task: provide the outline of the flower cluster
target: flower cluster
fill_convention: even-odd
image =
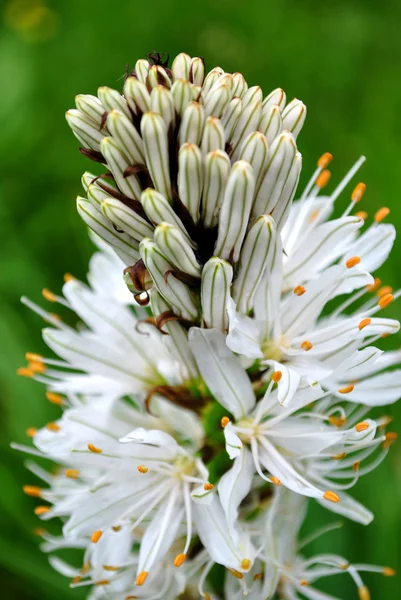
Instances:
[[[310,497],[330,510],[367,526],[374,515],[348,493],[360,477],[374,469],[386,455],[397,434],[385,431],[390,417],[368,418],[369,408],[391,404],[401,396],[401,370],[392,368],[401,362],[401,351],[382,352],[376,343],[399,330],[399,322],[380,315],[399,295],[371,275],[387,258],[396,235],[393,225],[383,223],[390,210],[381,207],[368,227],[366,212],[354,212],[367,187],[362,182],[353,187],[348,206],[341,212],[335,204],[364,161],[361,157],[330,195],[322,193],[330,177],[331,154],[323,153],[308,184],[294,201],[302,164],[295,140],[305,121],[306,106],[296,98],[287,104],[285,92],[279,88],[264,97],[260,86],[249,87],[241,73],[230,74],[217,67],[206,74],[203,59],[179,54],[169,67],[163,56],[153,53],[127,73],[122,93],[107,87],[99,88],[97,96],[80,95],[66,117],[86,157],[102,165],[100,174],[85,173],[82,180],[86,196],[77,198],[78,211],[98,248],[89,265],[88,285],[66,275],[62,296],[43,289],[45,300],[59,304],[66,319],[22,299],[48,323],[42,336],[57,358],[27,353],[28,365],[18,371],[46,385],[46,398],[62,408],[62,417],[40,429],[29,428],[34,447],[14,446],[60,464],[58,471],[49,474],[30,461],[27,467],[45,483],[25,485],[25,493],[43,500],[34,511],[44,522],[57,516],[63,523],[60,537],[41,530],[44,551],[51,553],[51,565],[72,581],[70,586],[90,586],[89,599],[107,600],[201,598],[311,600],[335,599],[313,587],[317,579],[346,571],[354,580],[361,600],[370,598],[359,571],[394,574],[392,568],[353,564],[332,553],[306,558],[299,553],[308,540],[298,539]],[[82,549],[82,563],[70,566],[62,557],[65,548]]]

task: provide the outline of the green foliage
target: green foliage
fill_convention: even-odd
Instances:
[[[67,0],[2,0],[0,7],[0,82],[0,157],[1,291],[0,336],[4,353],[0,366],[1,480],[0,511],[1,531],[2,598],[24,600],[61,600],[85,598],[85,590],[70,590],[67,580],[52,571],[38,547],[38,539],[30,533],[39,523],[33,512],[35,501],[22,495],[22,484],[38,482],[23,467],[25,456],[9,449],[10,439],[29,444],[24,432],[30,426],[38,426],[57,417],[59,409],[45,402],[42,386],[16,376],[14,370],[24,362],[24,351],[44,352],[39,318],[20,305],[19,296],[23,293],[42,303],[40,291],[44,286],[59,292],[64,271],[83,278],[92,248],[75,209],[75,196],[80,193],[79,175],[93,166],[77,152],[78,144],[66,126],[63,113],[72,106],[75,93],[95,93],[100,84],[120,89],[126,64],[154,49],[174,55],[181,51],[204,56],[209,68],[219,64],[227,71],[242,71],[250,84],[260,84],[265,92],[279,86],[304,100],[310,113],[298,143],[304,158],[303,183],[309,176],[319,155],[326,150],[334,153],[332,187],[362,152],[370,159],[360,175],[369,187],[359,208],[372,213],[383,204],[392,207],[392,221],[401,227],[401,204],[398,199],[398,175],[401,95],[400,74],[401,39],[399,35],[400,3],[395,1],[351,0],[324,3],[313,0],[247,0],[207,0],[192,6],[185,0],[154,0],[150,3],[127,0]],[[351,523],[315,542],[310,550],[338,552],[352,561],[398,566],[401,554],[397,536],[400,526],[401,478],[401,450],[396,444],[386,463],[358,483],[354,494],[373,510],[377,518],[368,529]],[[366,579],[374,598],[397,597],[397,581],[373,575]],[[401,282],[398,242],[392,257],[378,275],[396,288]],[[323,584],[327,592],[349,600],[357,594],[344,576]],[[307,529],[327,523],[332,517],[312,502]],[[401,406],[388,408],[388,413],[397,417],[401,412]],[[397,317],[398,303],[386,310],[388,315]],[[208,436],[221,435],[221,428],[208,428]],[[387,342],[401,345],[400,339]]]

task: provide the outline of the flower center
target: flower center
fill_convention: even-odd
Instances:
[[[264,355],[265,359],[279,361],[281,361],[284,355],[284,349],[290,346],[288,339],[284,335],[280,335],[276,340],[272,340],[268,339],[262,345],[261,349]]]

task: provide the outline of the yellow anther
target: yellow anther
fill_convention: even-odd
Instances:
[[[187,555],[183,553],[179,553],[175,558],[173,563],[175,567],[180,567],[185,561],[187,557]]]
[[[381,207],[376,213],[374,217],[374,220],[378,223],[382,222],[388,215],[390,213],[390,209],[386,207]]]
[[[308,586],[309,584],[309,582],[307,580],[303,579],[301,579],[299,583],[302,586]]]
[[[365,328],[366,327],[371,324],[371,319],[369,318],[365,318],[361,320],[358,326],[359,330],[361,330]]]
[[[38,516],[42,515],[50,511],[50,507],[46,506],[38,506],[34,509],[34,513],[37,517]]]
[[[45,287],[42,291],[42,294],[45,299],[51,302],[57,302],[57,299],[54,293],[53,293],[49,290],[46,288]]]
[[[389,448],[398,438],[398,434],[395,432],[389,432],[385,434],[385,440],[383,443],[383,448]]]
[[[346,422],[347,421],[345,417],[341,416],[338,417],[334,415],[333,415],[329,417],[329,422],[333,425],[337,427],[342,427]]]
[[[73,274],[67,273],[63,275],[64,282],[68,282],[72,280],[73,280],[77,279],[72,275]]]
[[[326,500],[336,503],[339,502],[339,496],[335,493],[332,491],[326,491],[323,496]]]
[[[137,467],[138,472],[142,474],[146,474],[148,472],[148,468],[145,466],[141,465]]]
[[[204,490],[209,491],[213,489],[214,487],[214,485],[210,483],[205,483],[203,487],[204,487]]]
[[[42,362],[44,357],[36,353],[27,352],[25,355],[26,360],[29,362]]]
[[[346,452],[344,452],[331,456],[332,459],[337,460],[341,460],[345,458],[346,456]]]
[[[355,472],[359,470],[360,466],[360,460],[358,460],[353,463],[352,467]]]
[[[34,427],[31,427],[26,430],[26,435],[29,437],[34,437],[36,434],[38,430]]]
[[[356,185],[356,186],[353,191],[351,196],[351,200],[356,203],[360,201],[362,198],[365,192],[366,188],[366,184],[361,182]]]
[[[120,526],[112,526],[112,530],[115,532],[116,532],[120,531],[122,527]]]
[[[60,406],[64,404],[64,399],[61,395],[48,391],[47,390],[46,395],[47,400],[53,404],[58,405]]]
[[[35,373],[35,372],[27,367],[21,367],[16,370],[17,374],[24,377],[28,377],[30,378],[34,377]]]
[[[282,372],[280,371],[277,371],[273,372],[271,379],[276,383],[278,383],[282,378]]]
[[[362,600],[370,600],[370,593],[366,585],[363,586],[359,587],[358,590],[359,599]]]
[[[241,564],[241,568],[246,571],[249,570],[252,564],[251,560],[249,559],[242,559]]]
[[[310,341],[306,340],[301,344],[301,348],[307,351],[311,350],[313,346]]]
[[[228,568],[229,569],[227,569],[229,573],[238,579],[243,579],[243,573],[242,573],[237,570]]]
[[[368,292],[375,292],[381,285],[381,281],[380,279],[376,277],[373,284],[369,284],[366,289],[367,289]]]
[[[376,295],[380,298],[388,294],[390,294],[393,292],[393,288],[390,286],[382,286],[377,290]]]
[[[57,423],[51,422],[47,424],[46,427],[49,431],[56,433],[56,432],[60,431],[61,428]]]
[[[86,574],[88,573],[91,567],[90,561],[86,561],[83,565],[81,569],[81,573],[85,575]]]
[[[143,571],[137,576],[136,581],[136,585],[138,586],[142,586],[145,582],[148,576],[148,572],[147,571]]]
[[[331,177],[331,173],[328,169],[324,169],[318,176],[315,182],[316,185],[321,189],[325,187],[328,183]]]
[[[387,577],[391,577],[396,575],[396,570],[390,567],[385,567],[382,572],[383,575]]]
[[[57,321],[62,321],[62,319],[58,314],[54,313],[49,313],[49,317]],[[47,321],[46,317],[45,320],[46,321]]]
[[[355,425],[356,432],[360,432],[364,431],[369,428],[369,423],[365,422],[360,422]]]
[[[309,223],[314,223],[318,217],[320,213],[320,210],[316,210],[312,212],[308,220],[309,220]]]
[[[390,293],[388,293],[380,298],[378,303],[381,308],[383,309],[393,302],[394,298],[394,296]]]
[[[270,476],[270,481],[274,484],[278,486],[282,485],[281,484],[281,483],[280,479],[274,476],[272,476],[271,478]]]
[[[110,584],[110,581],[106,579],[102,580],[100,580],[94,583],[94,585],[98,586],[102,586]]]
[[[25,485],[24,487],[23,485],[23,490],[26,495],[33,497],[41,497],[42,489],[37,486]]]
[[[359,211],[355,213],[354,216],[358,217],[366,221],[366,220],[368,217],[368,213],[365,211]]]
[[[98,530],[94,532],[91,537],[91,541],[94,543],[98,543],[98,542],[101,538],[103,534],[104,533],[100,530]]]
[[[379,429],[383,429],[393,421],[393,417],[390,415],[386,415],[380,418],[380,424],[378,427]]]
[[[35,361],[33,361],[28,363],[28,368],[34,373],[43,373],[46,371],[46,367],[43,362]]]
[[[229,417],[225,416],[221,418],[221,424],[222,428],[225,428],[228,424],[230,421]]]
[[[73,583],[71,584],[76,584],[80,582],[82,580],[82,576],[78,575],[74,577],[71,582]]]
[[[80,475],[80,471],[76,469],[66,469],[64,472],[65,476],[71,479],[78,479]]]
[[[303,295],[306,291],[305,287],[301,285],[294,287],[293,293],[298,296],[299,296]]]
[[[88,450],[93,453],[97,453],[98,454],[103,452],[103,450],[95,446],[94,444],[90,443],[87,445]]]
[[[263,578],[263,573],[256,573],[253,578],[254,581],[259,580]]]
[[[353,384],[349,384],[349,385],[342,388],[338,389],[338,393],[342,394],[346,394],[351,393],[354,389],[355,386]]]
[[[317,162],[317,166],[322,169],[326,168],[333,158],[333,156],[331,153],[327,152],[325,152],[319,159]]]
[[[120,567],[118,566],[107,565],[103,565],[103,569],[107,571],[114,572],[119,571],[120,569]]]
[[[37,527],[32,532],[32,533],[37,536],[42,537],[48,533],[46,529]]]
[[[360,257],[356,256],[349,258],[346,262],[346,267],[349,269],[353,268],[355,266],[361,262],[361,261]]]

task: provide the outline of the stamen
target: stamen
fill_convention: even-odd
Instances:
[[[23,490],[26,495],[33,497],[41,497],[42,489],[37,486],[25,485],[24,487],[23,485]]]
[[[374,217],[374,220],[378,223],[382,222],[388,215],[390,213],[390,209],[386,207],[381,207],[376,213]]]
[[[48,533],[46,529],[42,528],[35,528],[32,532],[33,534],[37,536],[42,537]]]
[[[103,569],[107,571],[112,571],[112,572],[121,570],[119,569],[121,568],[117,566],[103,565]]]
[[[294,287],[293,293],[298,296],[299,296],[303,295],[306,291],[305,287],[301,285]]]
[[[369,428],[369,424],[366,422],[360,422],[355,425],[355,428],[357,432],[361,432]]]
[[[57,298],[55,294],[46,288],[45,287],[42,291],[42,294],[45,299],[51,302],[57,302]]]
[[[38,361],[34,362],[29,362],[28,367],[29,369],[35,373],[43,373],[46,371],[46,367],[43,362],[39,362]]]
[[[301,344],[301,348],[307,351],[311,350],[313,346],[310,341],[306,340]]]
[[[253,578],[254,582],[255,581],[259,580],[263,578],[263,573],[256,573]]]
[[[345,394],[347,394],[353,391],[355,386],[353,384],[349,384],[348,386],[338,389],[338,393]]]
[[[393,302],[394,298],[394,296],[390,293],[389,293],[380,298],[380,299],[378,303],[381,309],[382,308],[383,309]]]
[[[221,418],[221,424],[222,428],[225,428],[228,424],[230,421],[229,417],[225,416]]]
[[[390,286],[383,286],[379,288],[376,294],[379,298],[380,298],[388,294],[392,294],[393,290],[394,289]]]
[[[185,561],[187,557],[187,555],[183,553],[181,553],[176,556],[173,563],[175,567],[180,567]]]
[[[385,567],[382,572],[383,575],[387,577],[391,577],[396,575],[396,570],[390,567]]]
[[[347,452],[344,452],[331,456],[332,459],[337,460],[341,460],[345,458],[347,454],[345,453]]]
[[[82,580],[82,576],[78,575],[76,576],[71,580],[72,584],[76,584],[80,582]]]
[[[142,474],[146,474],[148,472],[148,468],[145,466],[141,465],[137,467],[138,472]]]
[[[329,417],[329,422],[333,425],[337,427],[342,427],[347,421],[347,419],[345,417],[341,416],[338,417],[334,415],[333,415]]]
[[[73,280],[77,279],[72,275],[73,274],[67,273],[63,275],[64,282],[68,282],[72,280]]]
[[[214,487],[214,485],[210,483],[205,483],[203,487],[204,487],[204,490],[209,491],[213,489]]]
[[[32,370],[27,367],[21,367],[16,370],[17,374],[24,377],[28,377],[30,378],[34,377],[35,374],[33,370]]]
[[[274,476],[273,475],[270,479],[272,483],[278,486],[281,486],[281,480]]]
[[[385,440],[383,443],[383,448],[387,449],[388,448],[398,439],[398,434],[395,432],[389,432],[385,434]]]
[[[364,220],[366,220],[368,217],[368,213],[365,211],[359,211],[355,213],[354,216],[358,217]]]
[[[271,378],[273,382],[277,383],[281,380],[282,376],[282,372],[280,371],[274,371]]]
[[[60,431],[61,427],[57,424],[53,422],[51,422],[47,424],[46,427],[49,431],[51,431],[55,433],[59,431]]]
[[[31,427],[26,430],[26,435],[29,437],[34,437],[36,434],[38,430],[34,427]]]
[[[241,568],[245,570],[249,570],[252,564],[250,559],[243,559],[241,562]]]
[[[370,594],[368,589],[365,585],[358,588],[358,593],[360,600],[370,600]]]
[[[46,395],[47,400],[53,404],[58,405],[60,406],[64,404],[64,400],[62,396],[58,394],[48,391],[47,390]]]
[[[358,460],[354,462],[352,466],[353,471],[355,471],[355,472],[359,470],[361,462],[359,461],[361,460]]]
[[[143,571],[137,576],[136,581],[136,585],[141,586],[144,584],[148,576],[148,572],[147,571]]]
[[[46,506],[38,506],[34,509],[34,513],[37,517],[38,516],[42,515],[50,511],[50,507]]]
[[[359,330],[361,330],[365,328],[367,326],[371,324],[371,319],[369,318],[365,318],[361,320],[358,326]]]
[[[98,543],[103,534],[104,533],[100,530],[98,530],[94,532],[91,537],[91,541],[94,543]]]
[[[243,573],[240,572],[234,569],[231,569],[229,568],[227,569],[229,573],[238,579],[243,579]]]
[[[44,357],[36,353],[27,352],[25,355],[26,360],[29,362],[42,362]]]
[[[66,469],[64,473],[66,477],[73,479],[78,479],[80,474],[80,471],[76,469]]]
[[[380,279],[376,277],[373,284],[369,284],[367,287],[367,291],[370,292],[375,292],[381,285],[381,281]]]
[[[93,453],[102,453],[103,451],[103,450],[90,443],[87,446],[88,450]]]
[[[307,580],[303,579],[301,579],[299,583],[302,586],[308,586],[309,584],[309,582]]]
[[[346,262],[346,267],[349,269],[353,268],[355,266],[361,262],[361,261],[360,257],[356,256],[349,258]]]
[[[91,567],[90,561],[86,561],[82,567],[81,569],[81,573],[85,575],[86,574],[88,573]]]
[[[112,526],[112,530],[115,532],[116,532],[120,531],[122,527],[120,526]]]
[[[353,191],[351,197],[352,202],[356,203],[360,201],[362,198],[365,192],[366,188],[366,184],[361,182],[356,185],[356,186]]]
[[[325,169],[332,160],[333,159],[333,155],[330,153],[329,152],[325,152],[319,159],[317,162],[317,166],[322,169]]]
[[[105,579],[106,580],[101,580],[94,583],[94,585],[99,586],[107,585],[110,584],[110,581]]]
[[[325,169],[320,173],[315,182],[316,185],[321,189],[325,187],[328,183],[331,177],[331,173],[329,170]]]
[[[335,493],[332,491],[326,491],[323,496],[326,500],[336,503],[337,502],[339,502],[339,496]]]

